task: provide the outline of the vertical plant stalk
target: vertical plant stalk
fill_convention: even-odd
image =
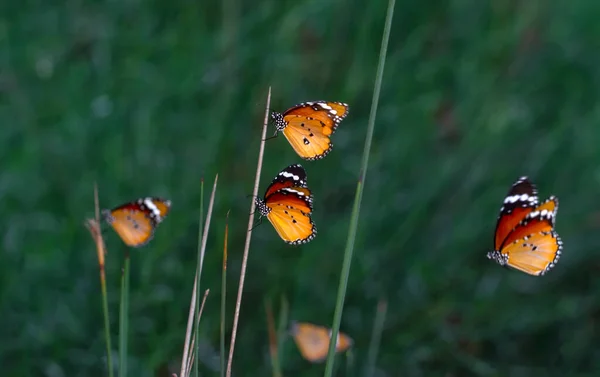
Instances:
[[[268,124],[271,95],[271,87],[269,87],[267,96],[265,114],[259,152],[255,180],[248,224],[248,230],[244,250],[240,275],[240,278],[236,302],[230,346],[226,374],[227,377],[231,377],[232,362],[234,351],[242,297],[249,251],[253,225],[254,217],[254,199],[258,194],[264,151],[267,128]]]
[[[383,34],[379,59],[375,82],[374,90],[362,160],[361,167],[349,228],[338,292],[332,330],[331,339],[337,339],[339,331],[350,269],[352,260],[354,245],[357,229],[364,183],[365,182],[376,116],[381,88],[389,38],[394,10],[395,0],[389,0],[386,19]],[[336,342],[330,341],[329,349],[324,377],[331,377],[333,372]]]
[[[286,337],[288,333],[287,328],[288,330],[288,320],[289,306],[286,298],[283,294],[281,300],[281,305],[279,314],[278,333],[278,337],[277,341],[278,349],[283,342]]]
[[[204,192],[204,180],[202,177],[201,182],[200,205],[199,221],[197,252],[197,271],[201,271],[201,249],[203,229],[203,214]],[[197,273],[195,277],[197,280],[196,284],[199,288],[200,284],[200,273]],[[199,295],[196,295],[196,300],[195,307],[197,311],[199,307]],[[194,369],[194,376],[198,377],[198,366],[196,362]],[[198,332],[196,327],[195,337],[198,338]],[[198,318],[198,313],[196,315]]]
[[[383,330],[387,313],[387,300],[381,299],[378,304],[371,338],[369,348],[367,362],[367,366],[365,374],[366,377],[374,376],[375,367]]]
[[[197,317],[196,318],[196,326],[199,324],[207,297],[211,289],[207,289],[204,294]],[[194,363],[195,355],[194,353],[190,353],[186,365],[187,365],[186,370],[188,374],[189,375],[192,365],[196,365],[192,363]],[[197,341],[198,338],[195,333],[194,335],[191,342],[190,348],[193,349],[195,344],[196,344],[200,343]],[[199,358],[199,355],[196,355],[197,358]],[[184,376],[182,377],[186,377],[188,376]]]
[[[99,271],[101,286],[104,323],[105,340],[106,344],[107,360],[108,376],[113,377],[114,373],[112,359],[112,351],[110,332],[110,323],[108,307],[107,292],[105,272],[105,262],[106,248],[102,236],[100,228],[100,215],[98,193],[97,185],[95,182],[94,189],[95,219],[87,219],[86,226],[90,232],[96,245],[97,254],[99,266]]]
[[[119,352],[120,356],[119,363],[119,377],[127,377],[127,360],[128,330],[129,291],[130,260],[129,248],[127,249],[124,258],[124,266],[122,271],[121,288],[120,314],[119,347]]]
[[[229,210],[226,216],[223,255],[222,275],[221,288],[221,298],[220,333],[220,359],[221,365],[220,376],[224,377],[225,373],[225,329],[226,307],[226,283],[227,261],[228,256],[227,252],[228,242],[228,228]]]
[[[267,327],[268,331],[269,345],[269,349],[272,368],[273,373],[273,377],[280,377],[282,376],[278,353],[278,345],[277,332],[276,332],[273,314],[272,307],[270,299],[265,299],[265,307]]]
[[[189,375],[189,370],[187,370],[187,362],[190,351],[190,341],[192,337],[192,331],[194,327],[194,313],[198,313],[197,318],[199,315],[197,293],[199,286],[200,277],[202,270],[207,238],[211,220],[218,179],[218,175],[217,173],[213,186],[209,203],[200,250],[200,258],[195,275],[192,296],[190,302],[190,306],[187,325],[180,373],[180,377],[187,376]]]

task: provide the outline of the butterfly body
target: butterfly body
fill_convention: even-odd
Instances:
[[[333,134],[340,123],[347,115],[349,111],[349,105],[339,102],[315,101],[301,103],[289,109],[282,113],[276,112],[271,113],[276,128],[275,137],[278,132],[282,132],[290,144],[299,156],[306,160],[315,160],[323,158],[331,151],[333,146],[329,137]]]
[[[332,333],[331,329],[305,322],[293,322],[290,331],[303,357],[307,360],[314,363],[323,362],[326,358],[328,353],[330,341]],[[344,352],[350,348],[353,344],[353,340],[345,334],[338,332],[336,343],[336,353]]]
[[[156,228],[164,219],[170,211],[171,204],[170,200],[154,197],[146,197],[122,205],[110,210],[103,210],[102,213],[106,221],[110,224],[120,237],[128,246],[135,247],[140,247],[146,245],[153,237]]]
[[[507,266],[535,276],[542,276],[555,266],[559,259],[562,251],[562,241],[554,229],[556,216],[558,208],[558,199],[552,196],[542,203],[538,200],[537,190],[527,177],[522,177],[514,183],[504,201],[498,218],[494,240],[494,250],[488,253],[487,257],[503,266]]]
[[[311,191],[307,188],[305,171],[301,165],[296,164],[289,166],[280,172],[274,179],[267,189],[264,198],[255,198],[255,205],[260,215],[266,217],[271,223],[281,238],[287,243],[294,245],[306,243],[312,240],[316,235],[316,227],[311,218],[313,198]]]

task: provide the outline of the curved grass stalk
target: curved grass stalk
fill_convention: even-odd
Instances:
[[[338,292],[333,322],[331,339],[337,339],[339,331],[350,269],[354,247],[362,198],[364,182],[365,182],[377,110],[381,88],[389,38],[395,4],[395,0],[389,0],[380,53],[371,108],[363,154],[361,166],[349,228]],[[324,377],[331,377],[333,372],[336,342],[330,341],[326,367]]]

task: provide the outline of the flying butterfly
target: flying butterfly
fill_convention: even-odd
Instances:
[[[140,247],[146,245],[153,237],[156,228],[164,219],[170,211],[171,201],[155,197],[145,197],[132,202],[126,203],[111,210],[103,210],[102,213],[105,219],[114,229],[126,245],[133,247]]]
[[[331,150],[333,146],[331,142],[330,137],[335,131],[340,122],[346,117],[349,111],[349,105],[339,102],[316,101],[301,103],[289,109],[282,113],[276,112],[271,113],[276,129],[275,133],[273,137],[277,136],[278,132],[282,132],[293,148],[300,157],[306,160],[316,160],[325,157]]]
[[[327,328],[309,323],[293,322],[290,331],[301,354],[307,360],[314,363],[323,362],[326,358],[328,353],[332,331]],[[338,332],[336,343],[336,352],[341,353],[346,351],[353,345],[353,341],[348,335]]]
[[[558,199],[554,196],[550,196],[544,203],[539,203],[537,190],[534,184],[529,181],[527,177],[521,177],[514,183],[504,200],[497,222],[494,239],[494,251],[488,252],[487,257],[503,266],[507,266],[531,275],[542,276],[555,266],[559,259],[562,251],[562,242],[559,236],[554,230],[556,214],[558,209]]]
[[[311,192],[307,187],[307,177],[304,168],[298,164],[289,166],[280,172],[274,179],[267,189],[263,199],[255,197],[255,205],[261,217],[265,216],[271,223],[281,238],[288,244],[296,245],[309,242],[315,237],[317,230],[311,218],[313,197]]]

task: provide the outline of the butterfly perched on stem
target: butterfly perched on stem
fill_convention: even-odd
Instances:
[[[102,213],[105,219],[114,229],[126,245],[133,247],[140,247],[146,245],[153,237],[156,228],[164,219],[170,211],[171,201],[155,197],[145,197],[132,202],[126,203],[111,210],[103,210]]]
[[[276,137],[278,132],[282,132],[293,148],[300,157],[306,160],[316,160],[325,157],[331,150],[333,146],[331,142],[330,137],[335,131],[340,122],[346,117],[349,111],[349,105],[339,102],[316,101],[301,103],[289,109],[282,113],[276,112],[271,113],[276,129],[275,133],[273,137]]]
[[[502,265],[510,267],[531,275],[538,276],[543,275],[555,266],[560,257],[562,249],[562,241],[554,229],[555,222],[558,205],[558,199],[552,195],[544,203],[539,203],[536,187],[526,177],[522,177],[514,183],[504,201],[497,222],[494,240],[494,251],[488,252],[487,257]]]
[[[287,167],[277,175],[267,189],[263,199],[255,197],[255,205],[261,216],[267,217],[281,238],[288,244],[296,245],[309,242],[315,237],[317,230],[311,218],[313,197],[311,192],[307,187],[307,177],[304,168],[298,163]]]
[[[332,333],[331,329],[309,323],[293,322],[290,331],[303,357],[307,360],[314,363],[322,362],[326,359],[328,352]],[[353,340],[345,334],[338,332],[336,343],[336,352],[341,353],[349,349],[353,344]]]

